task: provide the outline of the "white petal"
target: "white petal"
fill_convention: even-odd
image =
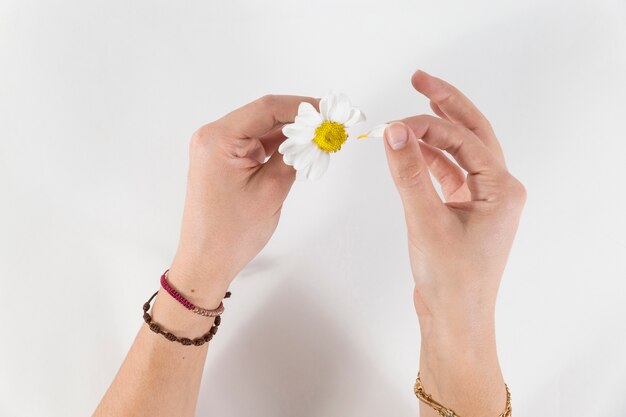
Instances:
[[[352,106],[348,97],[344,94],[338,94],[334,100],[329,107],[328,112],[329,120],[339,123],[344,124],[349,117],[351,112]]]
[[[293,166],[297,159],[312,146],[316,147],[316,145],[311,142],[305,144],[301,144],[295,143],[292,140],[288,139],[279,146],[279,153],[283,154],[283,158],[284,162],[288,165]]]
[[[330,120],[329,116],[330,110],[334,105],[335,99],[336,94],[335,93],[331,91],[328,95],[320,100],[320,112],[324,120]]]
[[[312,142],[313,138],[314,137],[303,136],[299,136],[297,137],[291,137],[290,139],[299,144],[307,144]]]
[[[286,165],[293,166],[296,158],[297,158],[298,154],[297,152],[290,152],[292,153],[287,153],[283,154],[283,160]]]
[[[326,171],[329,165],[330,158],[330,154],[326,152],[321,151],[311,166],[308,173],[308,179],[315,180],[321,178]]]
[[[365,116],[358,108],[354,107],[352,107],[350,115],[348,119],[343,123],[345,127],[350,127],[357,124],[365,121],[366,120]]]
[[[313,105],[307,102],[302,102],[299,104],[298,111],[298,115],[305,113],[312,112],[316,112],[317,114],[317,111]]]
[[[284,155],[291,154],[292,154],[295,149],[294,142],[288,139],[282,143],[281,144],[278,149],[278,152]]]
[[[306,126],[301,124],[295,123],[291,123],[293,124],[288,124],[283,127],[282,131],[285,136],[298,142],[304,143],[313,139],[315,135],[315,128],[310,126]]]
[[[318,127],[323,121],[321,114],[316,111],[311,111],[307,112],[298,114],[295,119],[295,123],[300,125],[314,127]]]
[[[366,134],[359,136],[358,139],[369,138],[383,138],[385,129],[390,125],[387,124],[383,124],[376,126]]]
[[[307,180],[308,174],[308,166],[305,172],[305,170],[296,171],[296,180],[299,181],[303,181]]]
[[[315,161],[317,156],[321,150],[314,144],[310,145],[312,146],[307,146],[305,150],[298,154],[293,166],[297,170],[301,170],[308,167]]]
[[[314,164],[310,164],[310,165],[301,170],[297,171],[296,179],[301,180],[306,180],[310,179],[311,172],[313,168]]]
[[[281,143],[278,149],[278,152],[282,154],[292,153],[304,145],[300,144],[296,141],[292,139],[288,139]]]

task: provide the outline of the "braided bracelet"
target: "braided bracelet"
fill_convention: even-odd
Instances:
[[[193,339],[185,338],[181,338],[161,328],[161,325],[153,321],[151,316],[148,312],[151,306],[151,302],[158,293],[157,290],[143,306],[143,318],[152,332],[163,335],[167,340],[180,343],[186,346],[192,345],[197,346],[201,346],[205,343],[209,342],[217,332],[218,328],[221,323],[221,316],[216,316],[212,326],[208,332],[200,337]],[[231,293],[227,293],[229,297]]]
[[[454,411],[444,406],[433,399],[431,395],[425,392],[420,379],[419,372],[414,387],[414,392],[417,398],[435,410],[441,417],[459,417]],[[506,399],[506,404],[505,409],[498,417],[512,417],[511,396],[508,386],[505,384],[507,398]]]
[[[206,309],[196,306],[192,303],[175,289],[171,286],[167,280],[168,268],[162,275],[160,279],[160,283],[164,290],[186,308],[197,314],[207,317],[216,317],[222,314],[224,310],[224,307],[222,301],[216,309]],[[230,292],[227,292],[224,298],[229,298],[231,294]]]

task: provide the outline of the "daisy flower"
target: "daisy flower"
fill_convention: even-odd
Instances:
[[[346,95],[331,92],[328,96],[320,100],[319,113],[310,103],[304,102],[300,103],[294,123],[285,125],[282,130],[287,139],[280,146],[278,150],[283,156],[284,162],[297,170],[297,179],[318,179],[324,174],[328,167],[331,153],[339,151],[348,138],[347,128],[365,120],[363,113],[357,108],[353,106]]]

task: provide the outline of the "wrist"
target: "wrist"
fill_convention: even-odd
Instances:
[[[469,324],[461,326],[454,324],[430,323],[427,328],[421,327],[421,351],[420,364],[436,373],[447,373],[456,372],[457,368],[479,368],[493,365],[498,363],[495,333],[494,325],[482,323],[478,326],[473,326]]]
[[[215,315],[203,310],[216,310],[221,304],[227,292],[228,282],[221,280],[207,280],[203,274],[204,269],[198,268],[194,265],[185,265],[176,258],[168,272],[161,277],[161,285],[152,308],[152,318],[155,324],[180,338],[197,339],[199,334],[206,336],[215,320]]]
[[[504,409],[506,393],[497,355],[494,313],[480,314],[473,312],[464,315],[460,314],[434,315],[422,310],[419,315],[421,336],[420,363],[421,380],[426,390],[437,400],[445,404],[460,415],[490,414],[497,415]],[[429,417],[432,410],[425,411]]]
[[[449,290],[435,297],[430,294],[426,297],[422,295],[421,291],[416,287],[414,291],[414,305],[419,320],[422,339],[432,339],[440,343],[446,343],[453,340],[466,343],[472,343],[486,338],[495,339],[495,296],[463,294],[455,297]]]
[[[206,282],[217,283],[230,283],[245,265],[244,259],[238,251],[237,241],[230,236],[226,236],[223,231],[212,231],[211,235],[220,236],[209,240],[201,240],[187,236],[183,233],[179,242],[170,270],[174,270],[186,280],[199,284]]]
[[[194,261],[183,255],[177,254],[170,267],[167,278],[169,283],[179,292],[194,304],[198,305],[204,308],[213,308],[218,306],[227,291],[234,276],[227,273],[221,268],[219,263],[212,263],[205,260],[201,262]]]
[[[493,314],[475,315],[468,314],[462,317],[453,315],[437,316],[420,314],[419,318],[421,339],[421,350],[420,365],[427,373],[429,368],[435,374],[453,374],[460,368],[468,369],[486,367],[492,368],[498,364],[495,330],[495,319]]]

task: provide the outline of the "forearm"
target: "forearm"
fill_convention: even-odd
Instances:
[[[130,416],[170,417],[174,416],[189,417],[194,415],[202,375],[208,347],[206,343],[201,346],[186,346],[176,342],[171,342],[164,337],[151,331],[147,325],[143,324],[131,348],[114,381],[93,415],[99,417]],[[195,314],[185,308],[162,289],[154,302],[151,314],[154,322],[177,336],[193,339],[205,334],[212,326],[214,319]],[[188,297],[192,301],[209,308],[218,307],[227,289],[214,285],[212,289],[205,289],[199,297]],[[187,289],[192,290],[170,272],[169,277]],[[138,319],[140,319],[140,305],[138,305]]]
[[[496,348],[494,318],[492,314],[481,317],[475,316],[470,320],[445,319],[421,315],[420,319],[421,337],[420,370],[420,378],[425,391],[437,401],[461,416],[498,416],[506,407],[506,391],[502,374],[500,368]],[[435,417],[439,415],[429,406],[420,401],[420,415],[424,417]]]

